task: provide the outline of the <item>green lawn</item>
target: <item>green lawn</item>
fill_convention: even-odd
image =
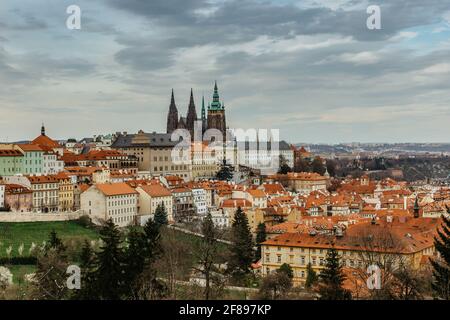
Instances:
[[[49,234],[52,230],[56,231],[57,235],[65,241],[73,241],[80,242],[85,239],[96,240],[99,238],[98,233],[94,230],[86,228],[74,221],[64,221],[62,222],[34,222],[12,223],[0,223],[0,257],[6,257],[7,255],[6,251],[9,246],[12,246],[11,256],[19,256],[18,248],[23,244],[24,248],[22,256],[29,256],[29,250],[33,242],[38,246],[42,245],[43,241],[47,241]]]
[[[27,274],[31,274],[35,272],[36,268],[34,265],[6,265],[6,267],[10,270],[13,275],[13,282],[16,284],[23,284],[25,280],[24,277]]]

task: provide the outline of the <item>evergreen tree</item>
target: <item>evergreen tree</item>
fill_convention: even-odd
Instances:
[[[232,244],[230,248],[230,257],[228,265],[228,270],[237,280],[246,274],[248,274],[254,257],[253,244],[252,237],[247,217],[239,206],[235,214],[231,232]]]
[[[233,175],[234,169],[231,165],[227,164],[226,159],[223,159],[221,166],[219,170],[216,175],[216,178],[219,180],[226,181],[230,181],[233,179]]]
[[[123,252],[120,232],[117,228],[111,218],[105,224],[100,231],[100,234],[103,244],[96,256],[95,269],[92,274],[95,291],[92,298],[95,299],[118,300],[122,297],[124,284],[123,256]]]
[[[266,227],[264,223],[259,223],[257,227],[256,234],[256,243],[257,249],[255,258],[256,260],[260,260],[261,258],[261,243],[265,242],[267,237],[266,231]]]
[[[135,228],[131,228],[127,236],[127,247],[124,253],[124,272],[125,274],[124,285],[127,297],[131,297],[134,296],[134,289],[136,285],[136,281],[144,269],[146,257],[146,248],[144,234]]]
[[[53,228],[49,235],[49,239],[46,246],[46,250],[50,249],[54,249],[59,253],[63,252],[66,248],[54,229]]]
[[[168,220],[166,208],[165,208],[164,204],[158,204],[158,205],[155,211],[154,217],[154,221],[158,227],[163,226],[168,224]]]
[[[311,263],[308,263],[307,268],[307,275],[305,285],[305,287],[309,289],[310,288],[315,284],[317,283],[318,279],[317,273],[313,270]]]
[[[145,250],[146,264],[150,264],[160,257],[162,253],[161,239],[161,235],[159,226],[154,220],[150,219],[146,223],[144,227]]]
[[[88,240],[85,240],[81,249],[80,258],[81,280],[81,289],[77,291],[74,297],[78,300],[87,300],[92,298],[94,288],[93,287],[92,274],[94,266],[95,254],[91,247],[91,246]]]
[[[440,256],[440,260],[430,260],[433,268],[433,277],[432,288],[438,298],[446,300],[450,300],[450,218],[443,216],[441,228],[437,232],[438,234],[435,238],[434,242],[436,250]],[[447,211],[450,215],[450,209],[448,206]]]
[[[343,288],[343,284],[346,278],[343,272],[342,267],[338,253],[336,249],[332,248],[328,250],[325,267],[321,272],[319,276],[320,282],[319,294],[323,300],[348,300],[352,298],[350,292]]]
[[[128,239],[129,245],[127,249],[126,256],[129,261],[125,264],[126,271],[131,270],[131,275],[127,277],[128,297],[132,299],[162,299],[167,293],[167,288],[165,284],[157,278],[157,271],[154,263],[162,256],[163,250],[161,240],[161,226],[150,218],[145,225],[142,232],[131,231]],[[140,255],[140,258],[131,258],[136,254]]]

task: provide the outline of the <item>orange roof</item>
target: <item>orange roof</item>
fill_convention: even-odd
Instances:
[[[81,183],[79,184],[78,184],[80,191],[83,192],[87,190],[88,188],[89,190],[90,185],[85,183]]]
[[[181,193],[190,192],[192,191],[188,188],[182,187],[177,187],[173,189],[171,189],[172,194],[173,193]]]
[[[322,248],[327,249],[333,247],[339,250],[368,251],[379,252],[411,253],[418,252],[433,246],[433,241],[436,230],[440,222],[436,219],[421,218],[421,221],[414,219],[408,220],[403,223],[392,223],[388,228],[386,223],[378,223],[374,226],[370,222],[358,224],[349,227],[342,237],[337,237],[333,235],[321,234],[312,235],[305,233],[285,233],[278,236],[263,243],[265,245],[296,247]],[[386,239],[387,233],[395,246],[390,245],[385,247],[378,244],[378,240],[382,241]],[[375,242],[370,245],[364,245],[362,238],[371,234]]]
[[[139,187],[145,192],[152,197],[165,197],[170,196],[172,195],[170,191],[166,188],[160,184],[155,184],[151,185],[144,185]]]
[[[71,177],[65,172],[59,172],[59,173],[54,175],[55,178],[59,180],[69,179]]]
[[[127,184],[125,183],[107,183],[103,184],[95,184],[95,187],[103,193],[104,195],[109,196],[123,195],[132,194],[137,194],[137,192]]]
[[[127,155],[119,151],[115,150],[92,150],[87,154],[86,153],[85,158],[89,160],[103,160],[107,159],[111,157],[127,157]]]
[[[253,197],[258,198],[262,198],[266,197],[265,193],[262,190],[258,189],[251,189],[246,191]]]
[[[20,150],[7,149],[3,149],[5,150],[0,150],[0,156],[11,157],[19,156],[23,156],[22,152],[18,151]]]
[[[62,148],[62,146],[57,142],[45,135],[40,135],[31,142],[33,144],[39,145],[40,147],[55,148]]]
[[[24,186],[16,184],[5,184],[5,192],[8,193],[12,194],[25,193],[32,193],[32,191],[28,188]]]
[[[269,194],[284,193],[285,191],[284,187],[280,184],[277,183],[271,184],[266,183],[262,185],[265,193]]]
[[[30,182],[32,184],[51,183],[59,182],[55,176],[51,175],[43,175],[41,176],[26,176]]]
[[[18,146],[21,150],[26,151],[42,151],[44,150],[37,145],[35,144],[18,144]]]
[[[248,200],[244,199],[228,199],[223,201],[221,206],[222,208],[226,207],[230,208],[245,207],[251,207],[251,203]]]

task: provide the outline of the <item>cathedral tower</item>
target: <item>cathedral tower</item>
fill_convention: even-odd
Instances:
[[[173,88],[172,90],[171,101],[167,118],[167,133],[171,134],[174,131],[178,128],[178,111],[175,102]]]
[[[186,120],[187,129],[190,131],[191,139],[195,138],[194,137],[194,129],[195,123],[197,120],[197,116],[196,109],[193,96],[193,91],[191,87],[191,89],[190,98],[187,115]]]
[[[207,129],[213,129],[211,128],[217,129],[222,132],[223,138],[226,139],[226,128],[225,111],[224,106],[225,105],[221,104],[217,86],[217,82],[215,82],[213,97],[213,102],[208,106]]]

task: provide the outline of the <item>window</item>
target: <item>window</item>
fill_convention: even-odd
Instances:
[[[281,255],[277,255],[277,262],[280,263],[281,263]]]

